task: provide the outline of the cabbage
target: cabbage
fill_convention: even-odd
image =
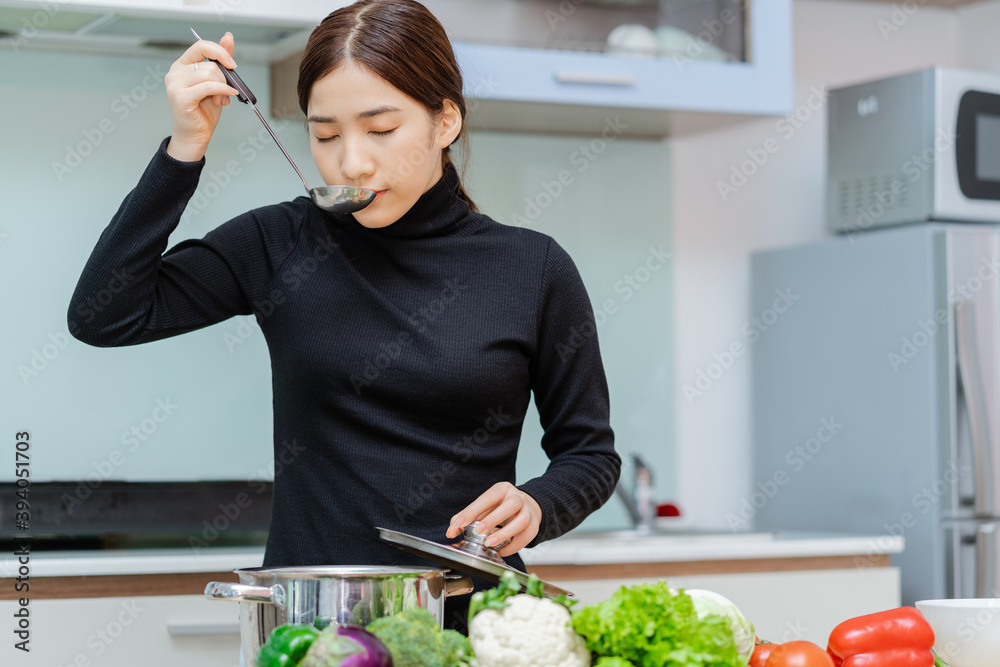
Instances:
[[[662,667],[666,665],[683,665],[687,667],[747,667],[747,661],[738,651],[729,615],[708,614],[701,618],[690,595],[671,589],[665,580],[622,587],[608,600],[571,611],[573,629],[585,639],[588,649],[595,653],[600,667]]]
[[[692,589],[684,589],[685,593],[691,598],[699,618],[703,618],[708,615],[716,615],[725,618],[730,622],[737,650],[748,662],[755,648],[755,633],[753,625],[749,622],[732,602],[723,596],[708,590]]]

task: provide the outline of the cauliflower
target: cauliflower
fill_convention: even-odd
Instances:
[[[505,599],[506,605],[502,610],[486,608],[475,614],[469,626],[469,638],[475,655],[476,667],[590,667],[591,656],[583,638],[572,629],[570,611],[560,603],[526,594],[519,594]]]

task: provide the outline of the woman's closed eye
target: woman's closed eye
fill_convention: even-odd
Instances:
[[[388,130],[382,131],[377,131],[373,130],[368,133],[378,136],[387,136],[393,133],[397,128],[393,128]],[[339,138],[339,135],[334,135],[327,137],[323,137],[317,136],[316,138],[318,142],[322,143],[329,142],[335,139]]]

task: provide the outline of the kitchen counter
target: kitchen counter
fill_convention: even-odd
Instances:
[[[681,561],[848,556],[900,553],[904,548],[903,537],[877,536],[812,532],[764,533],[745,533],[657,534],[642,536],[629,536],[615,539],[609,537],[629,531],[616,531],[611,533],[585,533],[571,534],[522,552],[525,563],[530,565],[627,563],[654,560]]]
[[[232,570],[241,567],[259,567],[263,562],[264,546],[220,546],[196,550],[189,548],[88,549],[60,551],[31,550],[26,567],[13,552],[0,557],[0,600],[14,600],[21,596],[14,587],[14,578],[24,574],[19,568],[27,567],[32,599],[54,599],[168,595],[200,595],[209,581],[239,582]]]
[[[56,577],[166,574],[212,572],[228,572],[237,568],[262,566],[264,551],[264,546],[247,547],[213,547],[197,550],[182,548],[101,549],[72,551],[32,551],[30,555],[30,576],[35,577]],[[16,558],[7,553],[0,561],[0,578],[9,578],[17,576],[18,563]]]
[[[764,533],[687,532],[639,536],[633,531],[592,532],[573,533],[521,553],[526,565],[544,579],[557,580],[603,579],[622,577],[664,577],[680,575],[883,567],[890,565],[890,555],[904,550],[903,537],[808,532]]]
[[[807,533],[771,534],[687,534],[634,537],[625,532],[572,534],[522,552],[525,564],[543,578],[572,579],[642,574],[663,576],[706,573],[845,568],[888,565],[889,555],[903,550],[903,538]],[[121,592],[121,586],[128,584],[132,595],[199,594],[209,580],[237,581],[232,569],[262,565],[264,546],[198,548],[158,548],[30,552],[30,577],[46,579],[31,587],[35,597],[84,597]],[[0,580],[17,577],[19,563],[11,553],[0,558]],[[0,600],[13,595],[13,586],[1,585]],[[109,586],[108,576],[116,576],[114,587]]]

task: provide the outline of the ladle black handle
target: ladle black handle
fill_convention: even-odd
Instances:
[[[226,79],[228,84],[238,91],[237,97],[240,102],[256,104],[256,98],[236,72],[227,68],[218,60],[208,59],[217,65],[222,72]]]
[[[225,67],[220,61],[213,59],[207,59],[211,62],[215,63],[219,68],[226,79],[227,83],[238,91],[237,97],[240,102],[247,103],[256,104],[256,98],[236,72]],[[192,31],[197,39],[201,39],[192,27]]]

